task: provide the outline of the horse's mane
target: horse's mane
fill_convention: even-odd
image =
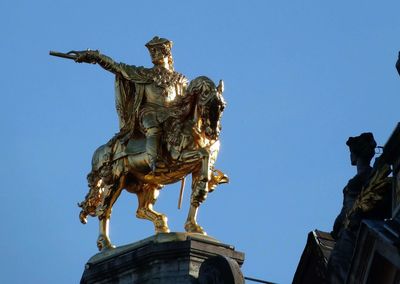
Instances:
[[[200,103],[204,103],[207,97],[212,91],[216,89],[216,86],[213,81],[209,78],[205,76],[199,76],[191,81],[189,85],[187,90],[187,94],[197,95],[201,97],[199,97],[199,101]]]
[[[182,134],[183,134],[182,130],[189,121],[188,118],[194,115],[195,107],[199,104],[204,105],[207,101],[209,95],[216,87],[212,80],[205,76],[199,76],[191,81],[186,91],[185,96],[180,97],[176,103],[174,107],[175,108],[180,110],[180,117],[172,117],[165,122],[164,127],[168,129],[168,131],[165,131],[163,139],[167,144],[177,146],[181,144],[183,138]]]

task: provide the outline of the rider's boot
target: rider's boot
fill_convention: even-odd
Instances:
[[[153,127],[146,130],[146,151],[148,159],[147,162],[152,172],[155,172],[156,168],[156,163],[158,154],[158,150],[159,142],[161,134],[161,129],[157,127]]]

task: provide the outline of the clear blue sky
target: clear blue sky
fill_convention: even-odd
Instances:
[[[79,223],[77,202],[81,201],[87,192],[86,179],[93,151],[119,130],[114,104],[113,75],[94,65],[80,64],[47,55],[49,50],[97,49],[119,61],[131,64],[152,66],[144,44],[156,34],[174,41],[173,51],[176,70],[191,78],[204,74],[216,81],[224,78],[227,106],[223,119],[222,147],[217,165],[230,175],[231,182],[210,195],[201,208],[198,219],[210,235],[246,253],[244,275],[282,283],[290,283],[306,241],[307,232],[316,228],[329,231],[342,203],[342,189],[356,170],[350,166],[346,138],[368,131],[373,132],[379,144],[384,144],[399,119],[400,79],[394,67],[400,45],[399,1],[85,1],[16,0],[0,2],[0,67],[1,185],[0,189],[2,225],[0,236],[1,283],[78,283],[86,261],[96,252],[97,220],[92,218],[85,227]],[[115,244],[122,245],[153,235],[152,223],[135,218],[136,196],[124,193],[115,207],[111,225],[111,235]],[[189,191],[187,187],[183,211],[176,210],[179,186],[169,186],[163,190],[155,208],[169,215],[169,223],[173,231],[182,231],[188,207]]]

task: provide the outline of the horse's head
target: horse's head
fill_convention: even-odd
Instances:
[[[220,122],[222,114],[226,104],[222,94],[223,92],[223,83],[224,82],[220,81],[217,87],[212,80],[204,76],[200,76],[191,81],[188,88],[188,92],[196,97],[196,111],[199,122],[200,131],[205,135],[207,139],[213,140],[217,140],[221,129],[221,125]]]

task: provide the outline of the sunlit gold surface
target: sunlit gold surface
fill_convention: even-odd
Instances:
[[[188,216],[184,227],[187,232],[207,235],[196,219],[199,206],[206,198],[208,193],[214,190],[217,185],[228,182],[227,175],[214,168],[219,149],[220,119],[226,103],[222,97],[223,81],[217,87],[209,78],[202,76],[191,81],[188,86],[186,77],[174,71],[171,52],[172,42],[156,37],[145,46],[149,49],[154,67],[150,68],[138,67],[115,62],[110,58],[97,51],[84,51],[68,53],[64,58],[72,58],[70,54],[77,55],[73,59],[78,62],[95,63],[116,75],[116,106],[120,124],[120,131],[107,143],[99,147],[93,155],[92,170],[88,175],[89,191],[84,201],[79,204],[82,209],[80,213],[81,222],[86,223],[87,215],[98,217],[100,221],[99,228],[98,246],[100,250],[113,248],[109,236],[109,222],[113,205],[123,189],[136,194],[138,198],[138,208],[135,215],[139,218],[150,220],[154,225],[156,233],[168,233],[169,229],[166,216],[154,210],[154,205],[163,186],[180,181],[188,174],[192,174],[192,191]]]

